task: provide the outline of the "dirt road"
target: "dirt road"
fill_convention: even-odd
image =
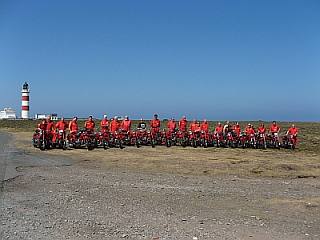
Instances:
[[[1,178],[3,186],[1,192],[1,206],[0,239],[7,239],[159,239],[163,240],[176,239],[293,239],[320,239],[320,182],[318,178],[297,178],[293,179],[256,177],[242,177],[226,175],[207,175],[173,174],[165,171],[157,173],[133,169],[123,166],[115,167],[104,162],[83,158],[71,158],[65,155],[57,156],[46,153],[25,151],[14,148],[9,135],[0,133]]]

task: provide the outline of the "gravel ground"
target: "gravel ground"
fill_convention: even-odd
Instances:
[[[63,157],[48,155],[44,153],[26,153],[8,146],[11,140],[4,134],[0,134],[1,180],[2,178],[1,198],[0,239],[151,239],[155,240],[186,239],[320,239],[320,182],[318,178],[289,179],[257,178],[241,178],[234,176],[195,176],[161,173],[156,174],[136,171],[124,168],[110,168],[96,161],[77,161]],[[10,178],[5,176],[6,169],[15,166],[16,174],[10,174]]]

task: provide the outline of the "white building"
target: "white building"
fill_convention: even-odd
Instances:
[[[4,108],[4,110],[0,111],[0,119],[16,119],[16,114],[15,110],[14,110],[11,108]]]
[[[54,113],[52,114],[35,114],[35,119],[39,120],[41,119],[45,119],[49,116],[51,116],[51,120],[58,120],[58,115]]]

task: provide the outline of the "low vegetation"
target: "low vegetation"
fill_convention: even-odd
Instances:
[[[297,151],[307,152],[312,153],[320,153],[320,122],[294,122],[299,129],[299,145]],[[0,129],[7,129],[13,131],[32,132],[35,128],[39,121],[33,120],[0,120]],[[282,129],[281,133],[284,134],[287,129],[289,128],[292,123],[288,122],[279,122]],[[212,132],[218,121],[210,121],[210,128]],[[254,126],[258,126],[260,122],[256,121],[250,121]],[[240,122],[242,129],[245,127],[248,122]],[[137,127],[138,121],[133,121],[133,129]],[[84,120],[79,120],[79,125],[80,127],[84,125]],[[162,121],[162,126],[166,126],[166,121]],[[270,122],[265,122],[266,126],[270,126]],[[99,120],[96,120],[96,125],[99,126]]]
[[[175,147],[168,148],[161,146],[154,149],[150,147],[143,147],[138,149],[134,147],[129,147],[122,150],[118,149],[110,149],[108,150],[98,149],[88,152],[85,150],[73,150],[69,151],[55,150],[46,151],[46,154],[58,155],[62,157],[69,157],[81,162],[89,167],[98,165],[109,168],[118,168],[122,170],[153,172],[162,172],[187,175],[232,175],[250,177],[269,177],[292,178],[309,178],[320,177],[320,145],[319,143],[320,123],[298,123],[296,124],[300,130],[298,146],[296,150],[276,149],[261,150],[251,149],[226,149],[222,148],[218,149],[214,147],[206,149],[200,148],[195,149],[188,147],[187,148]],[[36,121],[2,121],[0,123],[0,129],[9,131],[15,136],[17,148],[22,148],[25,153],[39,153],[39,150],[33,148],[31,143],[32,133],[37,123]],[[282,134],[290,125],[290,123],[285,122],[281,122]],[[211,122],[212,129],[217,122]],[[241,122],[243,128],[248,122]],[[79,121],[79,126],[83,125],[83,121]],[[256,127],[259,122],[252,122]],[[134,128],[138,121],[134,121]]]

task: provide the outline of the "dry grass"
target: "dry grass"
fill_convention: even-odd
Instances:
[[[207,148],[209,149],[197,148],[198,149],[176,147],[168,148],[160,146],[155,148],[147,147],[143,147],[138,149],[134,147],[128,147],[122,150],[118,149],[108,149],[110,150],[96,149],[94,151],[78,150],[54,150],[46,151],[46,154],[50,154],[69,157],[92,166],[96,166],[119,169],[123,171],[163,172],[168,173],[194,175],[233,175],[251,177],[268,177],[295,178],[320,177],[320,158],[318,153],[318,149],[312,150],[301,149],[297,151],[285,150],[286,149],[276,150],[272,149],[266,150],[244,149],[227,149]],[[16,131],[13,134],[16,140],[17,147],[27,152],[37,153],[39,150],[32,147],[31,143],[32,133]]]
[[[296,151],[300,152],[316,153],[320,154],[320,122],[295,122],[296,125],[299,129],[299,147]],[[16,132],[30,132],[34,131],[35,127],[39,121],[31,120],[15,120],[17,121],[9,120],[0,120],[0,129],[3,129]],[[287,122],[278,122],[281,126],[282,130],[282,134],[290,127],[291,123]],[[217,122],[212,120],[210,123],[210,129],[213,130]],[[254,121],[250,121],[254,126],[258,126],[260,122]],[[245,127],[248,122],[240,122],[242,129]],[[84,120],[79,120],[78,122],[80,127],[84,125]],[[133,129],[137,126],[138,121],[133,121]],[[161,126],[166,127],[166,121],[163,121]],[[270,122],[265,122],[265,126],[270,126]],[[97,126],[98,124],[100,120],[96,120]]]

